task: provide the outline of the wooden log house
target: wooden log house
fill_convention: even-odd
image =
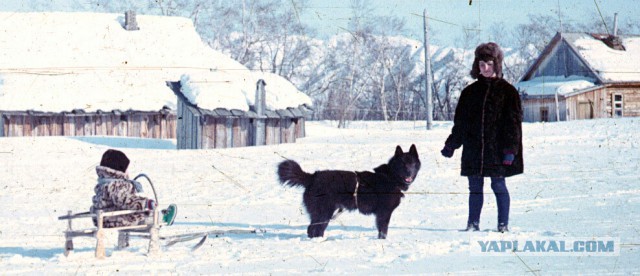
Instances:
[[[614,31],[614,35],[608,35],[585,33],[557,33],[532,65],[515,85],[520,90],[523,103],[524,121],[528,122],[551,121],[559,121],[602,118],[633,117],[640,117],[640,66],[640,36],[628,35],[619,37]]]

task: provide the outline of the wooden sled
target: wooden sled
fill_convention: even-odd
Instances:
[[[67,256],[74,250],[73,239],[77,237],[91,237],[96,239],[95,258],[102,259],[106,258],[105,243],[105,234],[110,231],[118,231],[118,241],[117,248],[122,249],[129,246],[129,234],[134,232],[149,238],[148,255],[158,254],[160,251],[159,234],[158,236],[160,226],[158,222],[159,212],[156,208],[153,213],[153,221],[151,224],[130,226],[122,227],[104,228],[103,225],[104,218],[108,217],[145,212],[150,212],[147,210],[128,210],[109,212],[98,211],[97,213],[93,213],[87,212],[74,214],[69,210],[67,215],[58,217],[59,220],[68,220],[68,226],[64,233],[66,240],[64,250],[64,255]],[[93,218],[97,218],[97,227],[79,230],[74,230],[72,226],[73,219]]]
[[[96,239],[95,258],[102,259],[106,258],[105,245],[105,233],[109,231],[118,231],[118,240],[117,249],[122,249],[128,247],[130,237],[149,239],[148,255],[156,255],[160,253],[160,240],[166,242],[165,246],[171,246],[178,243],[194,240],[199,238],[200,240],[191,250],[196,250],[205,242],[208,236],[213,235],[218,236],[228,234],[257,234],[256,230],[244,230],[240,229],[230,230],[216,230],[183,234],[163,237],[159,236],[159,210],[156,208],[153,213],[153,223],[146,225],[139,225],[122,227],[104,228],[103,223],[105,217],[109,217],[130,214],[145,212],[150,212],[147,210],[128,210],[109,212],[98,211],[97,213],[84,212],[75,214],[69,210],[67,215],[58,217],[59,220],[68,220],[68,226],[64,233],[66,240],[64,250],[64,255],[67,256],[74,250],[73,239],[77,237],[91,237]],[[79,230],[74,230],[72,226],[73,219],[91,218],[97,218],[97,227]],[[152,188],[155,198],[155,202],[159,205],[156,191],[149,177],[144,174],[140,174],[133,179],[136,180],[141,177],[146,178]]]

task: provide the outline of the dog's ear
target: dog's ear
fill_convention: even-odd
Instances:
[[[399,144],[396,148],[395,152],[395,156],[399,156],[403,154],[404,153],[401,147],[400,146]]]
[[[410,148],[410,149],[409,153],[415,156],[415,157],[419,157],[418,156],[417,150],[415,144],[412,144]]]

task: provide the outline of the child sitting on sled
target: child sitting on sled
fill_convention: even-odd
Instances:
[[[103,227],[108,228],[146,224],[150,224],[153,219],[153,210],[157,208],[157,204],[153,199],[149,199],[135,194],[143,191],[139,182],[129,179],[127,172],[127,168],[129,164],[129,160],[123,152],[117,150],[109,149],[103,155],[99,166],[95,167],[98,177],[97,184],[94,189],[95,193],[90,211],[94,213],[100,210],[107,212],[125,210],[147,210],[147,212],[108,217],[105,217]],[[166,210],[162,210],[162,221],[167,225],[172,225],[175,218],[177,209],[172,203]],[[97,219],[93,218],[94,225],[97,225]]]

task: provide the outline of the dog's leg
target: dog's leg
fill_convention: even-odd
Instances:
[[[312,221],[312,223],[308,226],[307,233],[309,238],[323,237],[324,233],[325,230],[328,224],[328,223],[321,221]]]
[[[328,218],[324,219],[312,220],[311,224],[308,226],[307,233],[309,238],[323,237],[325,231],[328,226],[328,225],[330,218]]]
[[[327,228],[332,216],[335,209],[331,208],[324,208],[321,212],[311,215],[311,223],[307,230],[308,238],[323,237],[326,229]]]
[[[307,234],[309,238],[321,237],[321,231],[320,231],[323,221],[319,213],[315,212],[310,212],[315,210],[308,208],[309,214],[311,221],[307,229]]]
[[[378,238],[381,239],[386,239],[389,224],[391,215],[391,211],[383,211],[381,212],[376,214],[376,225],[379,233],[378,234]]]

